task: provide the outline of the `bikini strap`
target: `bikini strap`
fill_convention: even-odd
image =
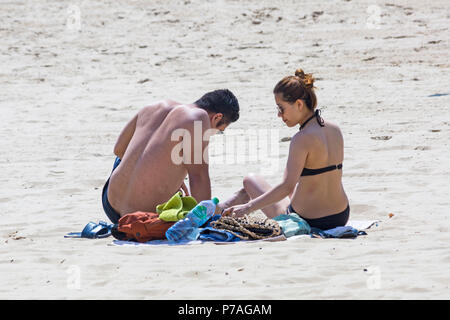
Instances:
[[[324,121],[322,117],[321,116],[321,110],[317,109],[312,116],[305,121],[300,127],[299,130],[301,130],[311,119],[316,118],[316,119],[318,123],[321,127],[324,127]]]
[[[321,127],[324,127],[324,121],[322,117],[321,116],[321,110],[317,109],[314,114],[318,123]]]

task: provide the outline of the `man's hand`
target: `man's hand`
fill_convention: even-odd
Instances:
[[[189,190],[188,189],[184,182],[183,182],[180,188],[180,190],[182,190],[184,194],[184,196],[190,196]]]

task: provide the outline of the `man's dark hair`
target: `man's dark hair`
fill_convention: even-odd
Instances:
[[[216,113],[222,113],[224,117],[221,121],[221,123],[229,123],[237,121],[239,117],[239,104],[237,99],[232,92],[227,89],[221,89],[205,93],[200,99],[195,102],[196,105],[205,110]]]

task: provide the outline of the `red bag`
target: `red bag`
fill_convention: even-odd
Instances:
[[[155,213],[138,211],[136,212],[127,214],[119,219],[117,230],[120,232],[125,233],[126,237],[120,239],[123,240],[131,240],[135,239],[139,242],[146,242],[152,240],[161,240],[166,239],[165,232],[176,222],[169,222],[159,219],[159,215]]]

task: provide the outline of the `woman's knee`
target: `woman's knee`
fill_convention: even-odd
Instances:
[[[258,176],[254,175],[249,175],[251,176],[246,176],[243,181],[243,186],[248,195],[253,199],[253,198],[257,197],[266,192],[271,188],[269,184],[265,181],[263,177]]]
[[[245,176],[243,180],[243,187],[246,189],[255,187],[258,183],[258,179],[259,181],[260,179],[261,178],[255,175],[247,175],[249,176]]]

